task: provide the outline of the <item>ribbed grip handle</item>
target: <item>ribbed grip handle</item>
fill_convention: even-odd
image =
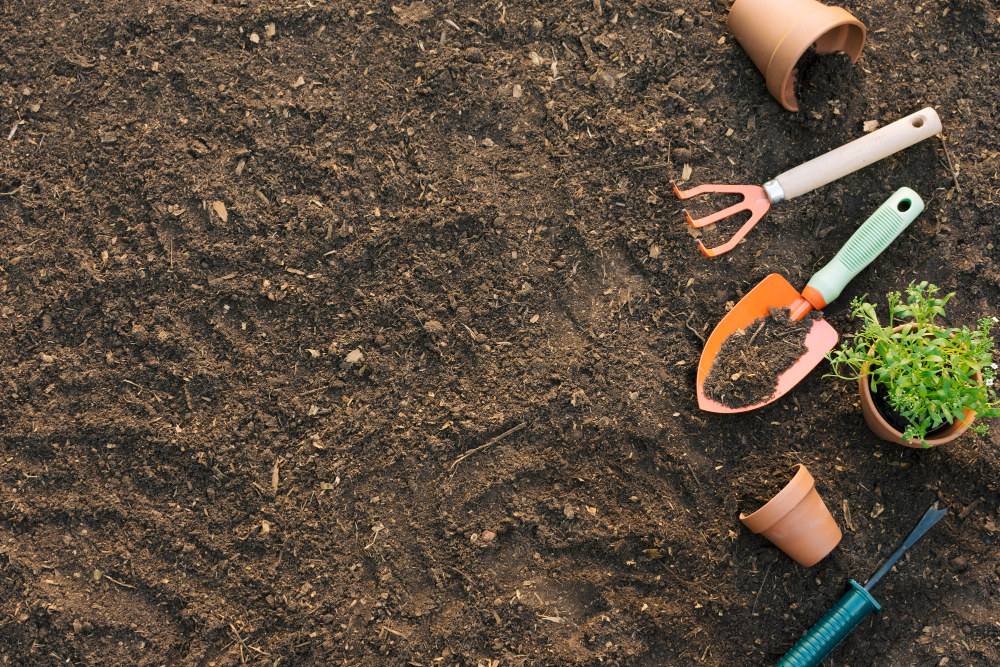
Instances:
[[[909,188],[903,187],[898,190],[885,202],[855,232],[831,261],[811,278],[807,286],[817,290],[828,304],[838,297],[849,282],[884,250],[924,209],[924,203],[918,194]]]
[[[833,608],[823,616],[797,644],[777,663],[774,667],[817,667],[842,640],[846,638],[861,621],[872,611],[881,611],[881,606],[865,589],[854,580],[850,580],[851,589],[847,591]]]

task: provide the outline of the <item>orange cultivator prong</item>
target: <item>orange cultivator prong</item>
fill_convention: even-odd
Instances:
[[[683,212],[689,224],[697,228],[706,226],[722,220],[741,211],[749,211],[751,216],[728,242],[709,249],[699,240],[699,247],[706,256],[712,257],[733,249],[768,211],[772,202],[764,188],[760,186],[746,185],[706,184],[685,191],[679,190],[672,179],[671,184],[677,197],[682,200],[706,193],[724,193],[743,194],[743,201],[711,215],[696,220],[691,217],[685,208]]]

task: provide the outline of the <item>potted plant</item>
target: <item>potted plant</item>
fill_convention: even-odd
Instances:
[[[861,298],[852,301],[852,315],[862,319],[862,329],[839,349],[826,354],[834,369],[830,376],[859,382],[863,414],[868,425],[880,438],[913,447],[931,447],[953,440],[970,428],[982,436],[989,428],[982,420],[973,425],[974,418],[1000,416],[1000,402],[993,387],[996,364],[992,362],[993,339],[988,335],[998,318],[983,318],[976,329],[944,327],[935,323],[934,318],[945,315],[944,306],[954,293],[935,299],[938,288],[925,282],[907,287],[905,304],[898,292],[888,294],[889,318],[887,327],[880,324],[873,305]]]

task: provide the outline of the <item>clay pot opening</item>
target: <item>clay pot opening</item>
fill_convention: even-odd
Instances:
[[[798,465],[796,473],[789,483],[761,508],[749,515],[741,514],[740,519],[752,532],[763,535],[803,567],[810,567],[829,554],[842,538],[842,534],[834,519],[815,488],[814,479],[804,465]]]
[[[765,77],[767,88],[783,107],[791,111],[798,111],[798,102],[795,96],[796,65],[808,48],[812,47],[821,55],[845,52],[850,56],[852,64],[856,62],[863,48],[866,37],[866,27],[846,10],[821,4],[815,0],[736,0],[730,11],[728,23],[731,32]]]

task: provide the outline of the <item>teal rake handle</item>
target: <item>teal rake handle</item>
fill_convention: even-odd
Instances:
[[[881,606],[863,587],[854,580],[850,580],[850,588],[832,609],[825,614],[793,648],[777,663],[774,667],[818,667],[834,648],[842,642],[871,611],[881,611]]]
[[[924,209],[924,203],[918,194],[909,188],[903,187],[898,190],[887,200],[863,223],[831,261],[811,278],[807,286],[817,290],[828,304],[838,297],[846,285],[887,247]]]

